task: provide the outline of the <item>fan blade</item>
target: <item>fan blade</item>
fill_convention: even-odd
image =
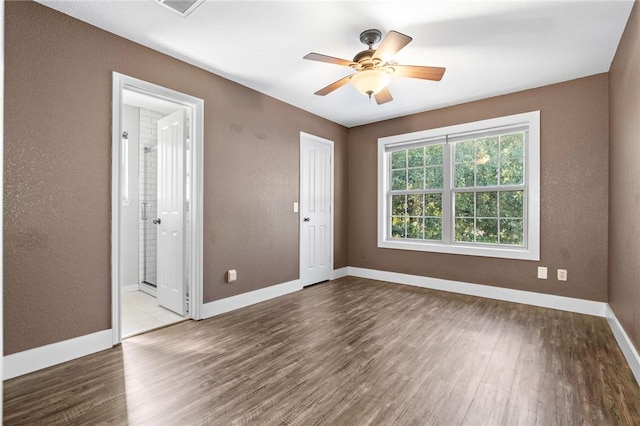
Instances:
[[[354,62],[347,60],[333,57],[321,54],[315,53],[309,53],[302,58],[304,59],[311,60],[328,63],[345,66],[351,66],[355,64]]]
[[[442,67],[414,66],[402,65],[391,65],[394,70],[393,75],[403,77],[413,78],[437,81],[441,80],[446,68]]]
[[[371,59],[379,59],[383,64],[389,61],[389,59],[407,45],[412,39],[411,37],[395,31],[391,30],[383,40]]]
[[[393,100],[393,98],[390,93],[390,92],[387,87],[385,87],[379,92],[375,95],[374,96],[377,104],[380,105],[389,102]]]
[[[353,74],[351,74],[347,76],[342,78],[343,79],[338,80],[323,88],[314,93],[315,95],[324,96],[343,86],[349,82]]]

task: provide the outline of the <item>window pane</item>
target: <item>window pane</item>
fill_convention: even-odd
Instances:
[[[455,165],[455,187],[461,188],[466,187],[474,187],[474,163],[462,163]]]
[[[458,163],[474,161],[475,159],[475,147],[474,140],[470,140],[468,141],[458,142],[454,144],[455,154],[455,162]]]
[[[406,214],[405,210],[406,206],[405,201],[405,195],[393,195],[392,198],[392,215],[397,216],[402,216]]]
[[[424,166],[424,147],[420,147],[418,148],[413,148],[408,150],[408,167],[420,167]]]
[[[523,218],[523,201],[524,191],[500,191],[500,217],[504,218],[506,217],[519,218]]]
[[[498,177],[497,162],[493,161],[489,161],[483,164],[477,163],[477,169],[476,186],[496,186],[498,183]]]
[[[474,242],[474,219],[465,219],[455,218],[455,241],[460,242]]]
[[[403,151],[396,151],[392,153],[392,159],[391,161],[392,165],[392,169],[406,168],[406,150],[401,150]]]
[[[524,132],[512,133],[514,134],[502,135],[500,138],[500,144],[501,156],[502,158],[509,157],[523,157],[524,136]]]
[[[523,220],[519,219],[500,219],[500,243],[510,245],[523,246],[524,242],[523,229]]]
[[[425,218],[425,234],[424,238],[428,240],[442,240],[442,219],[436,218]]]
[[[426,165],[443,165],[443,147],[442,143],[437,145],[432,145],[425,148]]]
[[[409,218],[407,228],[407,238],[419,239],[423,239],[424,229],[423,218]]]
[[[479,162],[485,162],[491,160],[495,161],[498,157],[498,137],[496,136],[477,139],[476,142],[476,147],[475,160]]]
[[[405,238],[405,225],[406,219],[405,217],[401,217],[393,216],[392,219],[392,238]]]
[[[474,193],[470,192],[471,193],[455,193],[455,216],[460,217],[473,217],[475,209],[474,206]]]
[[[415,168],[408,170],[408,176],[407,189],[424,189],[424,168]]]
[[[406,169],[402,169],[400,170],[396,170],[392,171],[392,181],[391,190],[407,190]]]
[[[426,194],[425,197],[424,216],[441,217],[442,215],[442,194]]]
[[[476,241],[480,243],[491,243],[498,244],[498,219],[478,219],[477,222]]]
[[[524,183],[524,177],[523,158],[506,158],[501,160],[501,185],[522,184]]]
[[[497,196],[497,192],[478,192],[476,196],[477,201],[476,210],[476,216],[489,218],[490,217],[497,217],[497,207],[498,203]]]
[[[425,180],[425,188],[430,189],[442,189],[443,185],[443,170],[442,166],[437,166],[431,167],[426,168]]]
[[[423,216],[423,203],[424,195],[420,194],[407,195],[407,215],[412,216]]]

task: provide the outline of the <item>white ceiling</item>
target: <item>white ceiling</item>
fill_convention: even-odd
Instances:
[[[405,1],[229,1],[207,0],[185,19],[153,0],[122,1],[82,0],[40,0],[42,4],[139,43],[197,66],[335,122],[349,127],[595,74],[608,71],[632,7],[634,0],[614,1]],[[352,72],[350,68],[301,59],[306,53],[315,52],[351,60],[356,53],[366,48],[359,40],[359,33],[368,28],[379,28],[384,34],[392,29],[413,37],[413,41],[395,56],[398,64],[441,66],[448,68],[441,82],[436,82],[393,77],[389,87],[394,99],[391,103],[377,105],[348,85],[324,97],[312,95],[315,91]]]

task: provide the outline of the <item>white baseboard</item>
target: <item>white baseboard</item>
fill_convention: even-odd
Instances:
[[[302,289],[301,281],[298,279],[292,281],[267,287],[253,291],[203,304],[201,312],[202,319],[208,318],[238,309],[268,300],[277,297],[291,293]]]
[[[334,269],[331,275],[331,280],[333,280],[345,277],[348,275],[348,267],[342,267],[344,268]]]
[[[606,318],[617,342],[631,369],[638,384],[640,385],[640,356],[638,352],[631,341],[616,317],[611,307],[607,304],[606,309]]]
[[[348,267],[348,275],[364,278],[391,282],[420,287],[500,300],[572,312],[602,317],[605,316],[606,303],[526,291],[455,281],[391,272],[354,267]]]
[[[39,370],[84,356],[107,349],[112,348],[112,330],[109,329],[51,344],[4,356],[3,361],[3,381]]]
[[[122,286],[122,291],[123,293],[128,292],[132,292],[137,291],[139,290],[139,286],[138,284],[134,284],[132,285],[126,285]]]

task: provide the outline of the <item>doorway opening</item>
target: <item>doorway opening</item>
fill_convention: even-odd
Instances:
[[[187,117],[184,136],[188,142],[190,138],[189,116],[191,109],[177,103],[130,90],[126,88],[123,92],[122,126],[123,134],[122,170],[124,175],[122,180],[123,196],[120,204],[121,214],[120,240],[121,244],[121,275],[122,285],[121,304],[122,308],[121,323],[122,338],[126,338],[134,335],[184,320],[188,313],[189,293],[187,288],[182,294],[181,304],[186,307],[176,312],[161,304],[158,298],[158,198],[159,126],[164,118],[179,111]]]
[[[153,84],[114,73],[113,99],[112,264],[112,319],[113,343],[117,344],[124,338],[187,319],[199,319],[202,300],[202,181],[203,101]]]

